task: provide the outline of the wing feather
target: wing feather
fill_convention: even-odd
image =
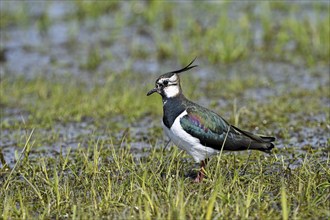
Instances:
[[[232,132],[236,133],[230,127],[230,125],[225,120],[215,113],[206,109],[200,107],[198,110],[196,107],[190,107],[186,110],[188,114],[181,118],[180,123],[182,127],[186,132],[199,139],[203,145],[217,149],[220,149],[227,133],[229,128],[230,130],[229,135],[233,135]]]

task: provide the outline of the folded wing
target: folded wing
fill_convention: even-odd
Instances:
[[[187,108],[187,115],[181,118],[180,123],[182,127],[186,132],[195,137],[199,139],[201,144],[205,146],[220,150],[225,140],[224,148],[222,149],[233,151],[250,149],[254,149],[264,151],[269,151],[273,146],[271,142],[275,140],[273,137],[264,137],[253,134],[249,132],[244,131],[232,126],[221,117],[215,113],[209,110],[199,106],[195,106]]]

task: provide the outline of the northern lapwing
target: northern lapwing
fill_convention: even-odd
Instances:
[[[201,182],[204,178],[207,159],[211,156],[223,150],[228,151],[257,150],[269,153],[274,146],[275,137],[260,136],[240,129],[230,124],[224,119],[216,113],[210,110],[190,101],[184,96],[181,88],[179,74],[198,66],[193,64],[194,60],[185,67],[181,69],[166,73],[157,78],[154,88],[147,93],[148,96],[156,92],[160,94],[162,98],[163,108],[163,116],[162,123],[164,131],[171,141],[181,149],[184,150],[193,157],[196,163],[200,163],[201,167],[194,182]]]

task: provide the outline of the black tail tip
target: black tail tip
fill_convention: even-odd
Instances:
[[[269,154],[270,154],[273,148],[275,147],[273,143],[268,143],[268,146],[262,151]],[[275,138],[274,139],[275,141]]]

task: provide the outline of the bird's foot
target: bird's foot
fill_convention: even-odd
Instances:
[[[202,182],[203,179],[205,174],[204,174],[202,170],[200,170],[197,175],[198,176],[194,179],[194,183],[198,183]]]
[[[201,166],[196,178],[194,180],[195,183],[199,183],[202,182],[203,178],[204,180],[205,172],[205,167],[207,163],[207,160],[203,160],[202,162],[201,160]]]

